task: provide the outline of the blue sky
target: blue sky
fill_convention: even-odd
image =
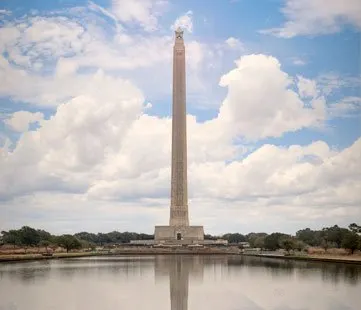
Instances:
[[[341,7],[337,1],[285,0],[227,1],[116,0],[87,1],[4,1],[0,4],[0,169],[0,227],[7,229],[27,224],[59,232],[129,230],[152,232],[153,226],[168,221],[169,188],[172,44],[174,26],[184,27],[187,55],[187,85],[190,204],[191,222],[205,225],[206,232],[212,233],[284,230],[291,233],[301,228],[361,221],[360,173],[361,96],[360,53],[361,5],[355,0],[344,1]],[[80,228],[77,220],[81,217],[89,219]]]

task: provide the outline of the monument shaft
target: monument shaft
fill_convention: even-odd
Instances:
[[[186,118],[186,81],[185,58],[185,49],[183,37],[183,32],[180,28],[175,31],[175,41],[173,49],[173,92],[172,115],[172,148],[171,171],[171,192],[170,215],[169,226],[155,226],[155,231],[154,236],[155,242],[164,244],[171,243],[186,244],[199,243],[204,240],[204,233],[203,226],[189,226],[187,182],[187,141]]]
[[[189,226],[188,205],[187,180],[187,141],[186,118],[186,83],[185,60],[185,49],[183,37],[183,33],[179,28],[176,32],[175,41],[173,51],[173,93],[172,116],[172,148],[171,193],[170,222],[169,226]]]

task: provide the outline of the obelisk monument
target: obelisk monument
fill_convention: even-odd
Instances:
[[[155,240],[164,242],[177,240],[182,243],[192,243],[195,241],[204,239],[204,235],[203,226],[189,226],[188,203],[187,176],[187,140],[186,117],[186,71],[185,48],[182,29],[178,28],[175,32],[175,41],[173,49],[173,77],[172,132],[172,147],[171,170],[171,192],[170,215],[169,226],[155,226]]]
[[[170,226],[189,226],[188,209],[187,176],[187,150],[186,117],[186,87],[185,64],[185,49],[182,30],[178,28],[175,33],[175,42],[173,50],[173,94],[172,117],[172,154],[171,177],[171,191]]]

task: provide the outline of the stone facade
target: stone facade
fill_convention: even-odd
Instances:
[[[186,81],[185,58],[185,47],[183,37],[183,32],[180,28],[175,31],[175,41],[173,51],[173,93],[172,116],[172,147],[171,170],[171,192],[170,215],[169,226],[155,226],[155,241],[160,243],[169,242],[177,242],[183,244],[191,244],[204,239],[204,232],[202,226],[189,226],[188,201],[187,176],[187,141],[186,118]]]
[[[185,62],[185,47],[183,37],[183,33],[180,29],[175,32],[175,41],[173,49],[173,93],[172,116],[172,148],[171,183],[171,196],[170,219],[169,226],[189,226],[188,205],[187,180],[187,141],[186,118],[186,85]]]
[[[204,233],[203,226],[155,226],[155,240],[172,241],[178,241],[181,243],[194,243],[198,241],[202,241],[204,238]]]

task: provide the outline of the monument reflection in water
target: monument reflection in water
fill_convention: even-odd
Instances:
[[[188,310],[189,290],[193,290],[195,282],[199,282],[201,287],[203,284],[204,273],[217,270],[223,274],[223,269],[227,273],[238,273],[240,269],[256,268],[266,276],[275,277],[275,287],[279,286],[276,279],[286,277],[292,279],[296,274],[300,279],[311,278],[320,275],[323,281],[337,283],[345,281],[352,285],[359,285],[361,277],[361,270],[359,266],[355,266],[342,264],[328,264],[308,262],[298,262],[264,258],[247,258],[220,256],[219,257],[174,255],[166,256],[161,256],[155,257],[155,279],[161,283],[164,281],[164,278],[169,278],[169,288],[170,310]],[[259,309],[266,310],[266,308],[260,307],[252,301],[248,300],[244,294],[240,290],[238,297],[239,306],[254,310]],[[333,306],[326,309],[339,310],[341,305],[346,306],[340,301]],[[250,282],[248,289],[242,288],[245,290],[257,290],[257,286]],[[285,306],[283,309],[292,310],[292,307]],[[279,289],[275,289],[276,294],[280,293]],[[231,291],[229,297],[233,300]],[[209,305],[209,309],[216,309]],[[264,298],[269,299],[265,293]],[[314,309],[306,307],[301,309]],[[262,299],[262,294],[257,297]],[[259,276],[255,274],[255,279]],[[223,291],[220,286],[219,291]],[[271,286],[269,290],[274,290]],[[212,300],[212,295],[208,297]],[[355,309],[353,308],[343,308],[346,309]]]
[[[177,256],[176,260],[173,261],[169,269],[170,287],[171,310],[187,310],[188,306],[188,298],[189,276],[189,265],[185,259],[181,256]]]
[[[171,310],[188,310],[188,300],[189,278],[190,269],[195,269],[196,264],[195,259],[197,257],[179,256],[175,256],[171,259],[167,256],[157,256],[155,262],[155,275],[156,279],[160,277],[169,274],[170,292],[170,298]]]
[[[23,263],[0,264],[0,310],[77,310],[81,309],[94,310],[109,310],[113,309],[132,310],[145,309],[170,310],[193,310],[197,309],[222,310],[359,310],[361,302],[361,267],[357,265],[293,261],[269,258],[230,256],[209,256],[164,255],[160,256],[120,256],[79,258],[62,260],[38,261]]]
[[[204,266],[215,263],[220,264],[227,264],[227,257],[220,257],[217,259],[209,259],[205,256],[192,256],[182,255],[168,256],[164,256],[157,256],[155,262],[155,276],[156,280],[167,276],[169,277],[170,299],[171,310],[188,310],[188,302],[189,280],[191,276],[194,281],[202,282],[203,280]]]

